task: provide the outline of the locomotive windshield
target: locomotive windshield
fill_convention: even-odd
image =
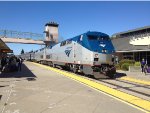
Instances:
[[[109,40],[109,37],[107,36],[100,36],[88,35],[88,39],[91,40]]]
[[[87,35],[89,47],[90,50],[95,52],[111,54],[114,49],[112,44],[111,40],[108,35],[100,35],[102,34],[98,35],[100,34],[96,35],[90,35],[92,34],[88,35]]]

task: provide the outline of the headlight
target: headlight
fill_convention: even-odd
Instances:
[[[102,52],[105,53],[108,51],[105,49],[103,49]]]

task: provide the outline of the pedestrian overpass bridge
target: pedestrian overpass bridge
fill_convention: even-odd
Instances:
[[[29,44],[35,44],[42,45],[46,44],[44,42],[44,38],[43,34],[40,34],[28,32],[23,32],[8,30],[0,30],[0,37],[3,42],[8,43],[14,43]]]
[[[58,43],[58,26],[60,25],[54,22],[49,22],[45,24],[45,31],[44,29],[45,37],[43,34],[39,34],[30,32],[23,32],[8,30],[4,30],[0,29],[0,38],[3,42],[8,43],[15,43],[30,44],[36,44],[50,46],[50,44],[54,43]]]

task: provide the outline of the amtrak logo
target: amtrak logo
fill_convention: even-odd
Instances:
[[[101,44],[98,46],[104,47],[107,45],[105,44]]]
[[[70,53],[72,49],[72,47],[67,47],[69,48],[66,48],[65,52],[68,57],[69,57]]]

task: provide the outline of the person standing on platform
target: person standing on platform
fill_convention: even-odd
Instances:
[[[144,72],[144,68],[146,64],[145,59],[144,61],[144,57],[141,62],[141,66],[142,74]]]
[[[22,62],[22,58],[20,56],[17,61],[18,61],[18,71],[21,71]]]
[[[1,69],[3,72],[4,67],[6,64],[6,59],[3,55],[1,62]]]

